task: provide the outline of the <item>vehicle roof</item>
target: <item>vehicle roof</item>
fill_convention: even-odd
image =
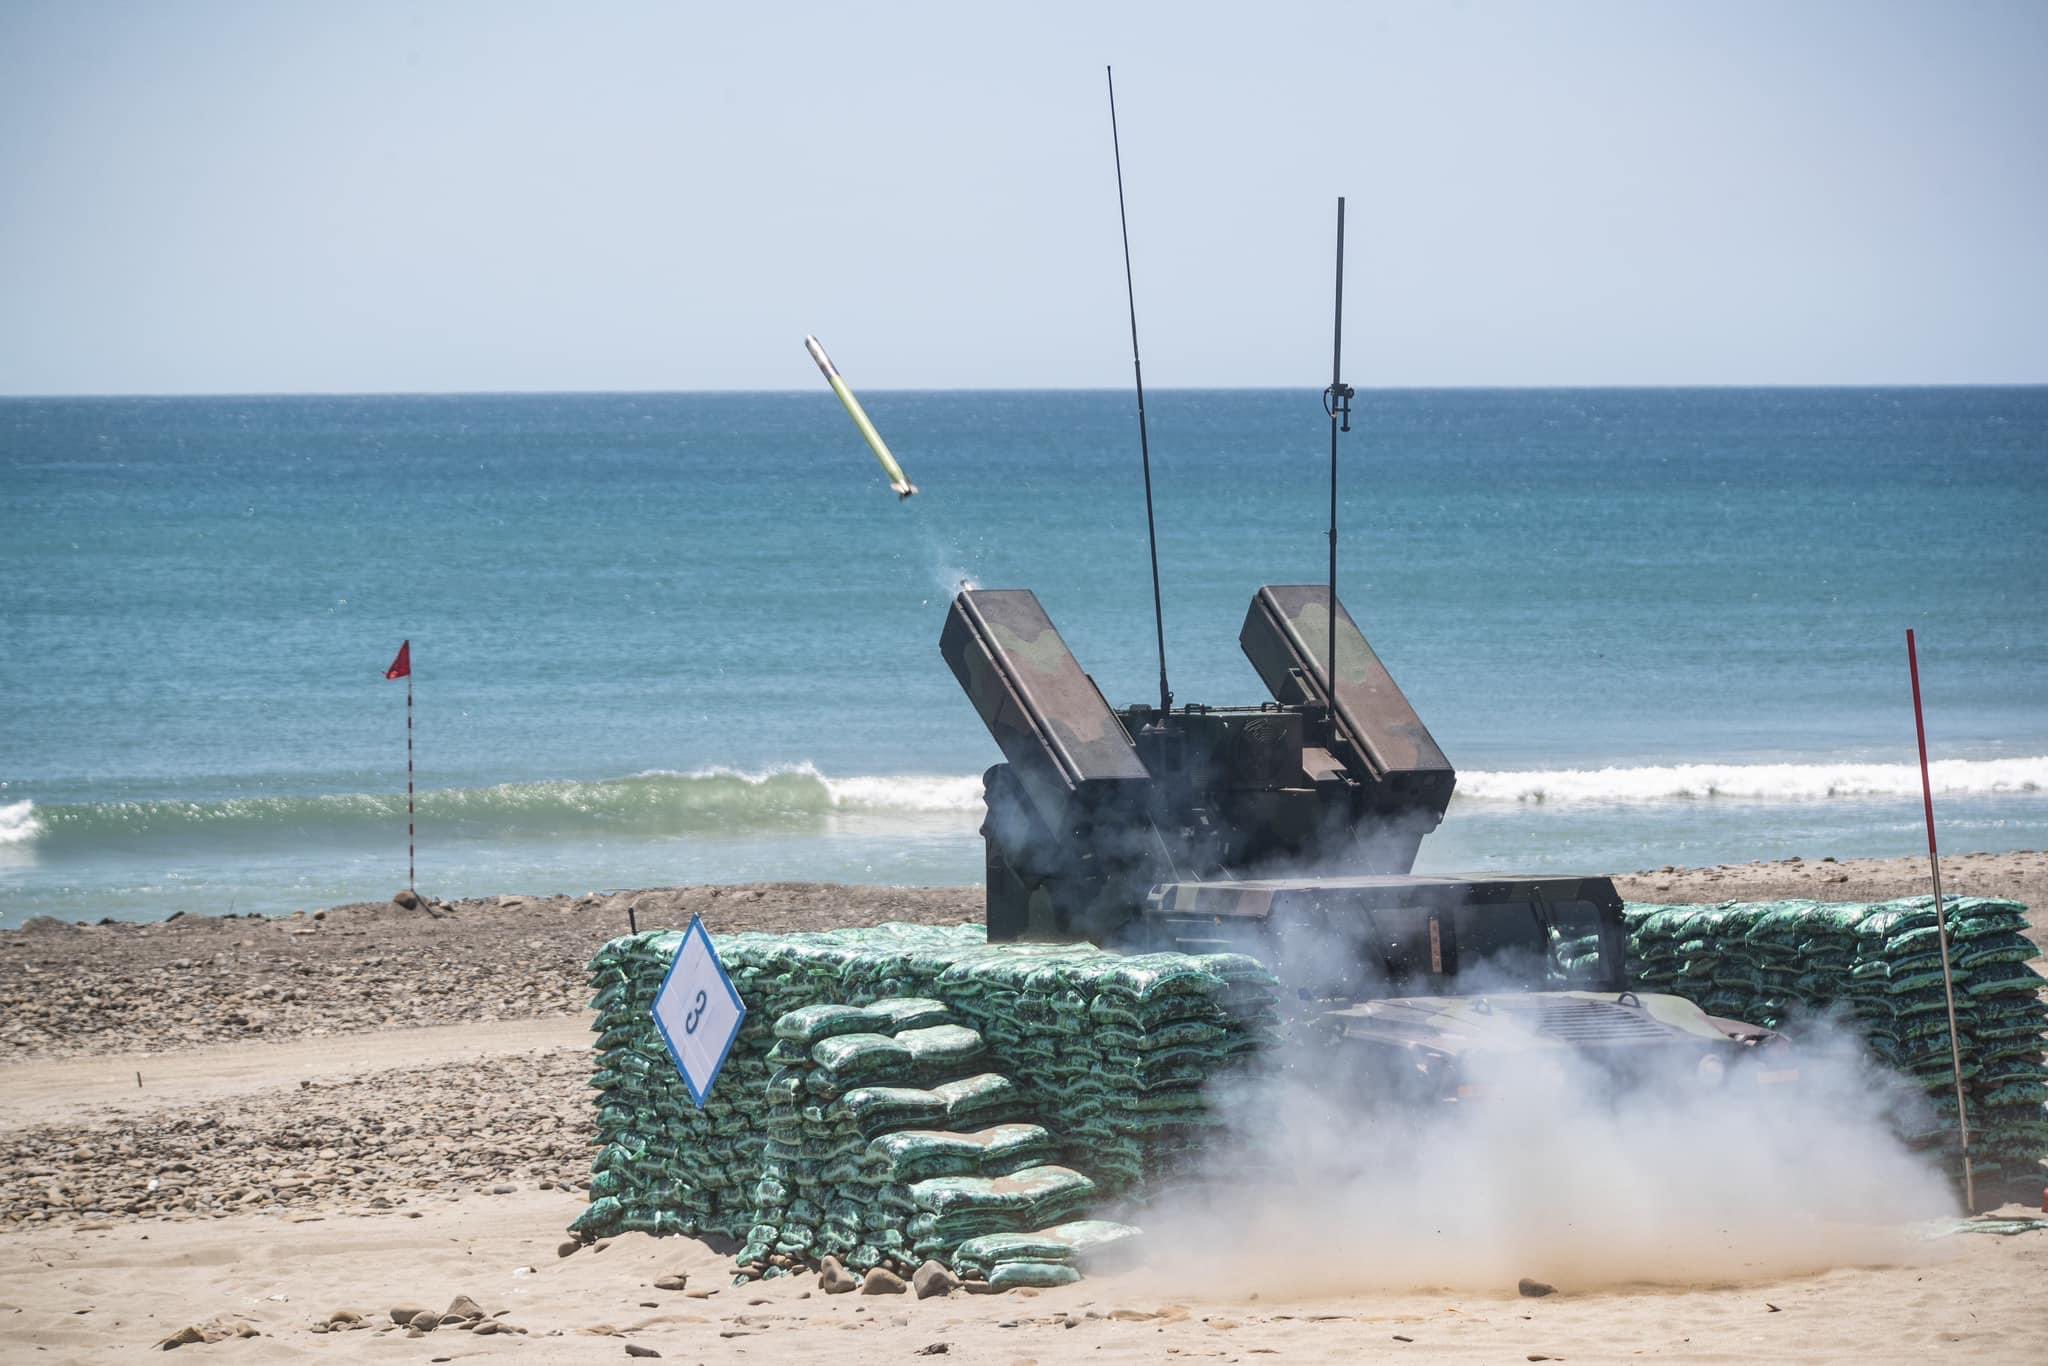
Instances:
[[[1250,878],[1200,882],[1187,880],[1156,883],[1157,889],[1200,888],[1272,893],[1309,890],[1357,890],[1454,889],[1464,887],[1505,888],[1542,887],[1568,888],[1575,894],[1587,881],[1604,880],[1572,874],[1531,875],[1480,874],[1465,876],[1372,875],[1309,876],[1288,878]]]

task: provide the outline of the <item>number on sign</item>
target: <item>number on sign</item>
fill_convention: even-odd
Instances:
[[[699,990],[696,995],[693,1009],[686,1016],[684,1023],[685,1034],[694,1034],[700,1020],[707,1006],[708,999],[705,991]]]

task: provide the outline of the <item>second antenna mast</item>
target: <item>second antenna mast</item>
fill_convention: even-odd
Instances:
[[[1170,711],[1172,696],[1169,688],[1163,634],[1163,613],[1143,386],[1130,259],[1130,253],[1114,95],[1113,68],[1106,67],[1121,228],[1132,344],[1151,569],[1159,668],[1159,709],[1162,722]]]
[[[1350,431],[1351,402],[1356,391],[1341,379],[1345,218],[1345,198],[1337,198],[1337,218],[1332,379],[1322,398],[1330,423],[1327,635],[1325,666],[1325,690],[1334,711],[1335,701],[1334,681],[1336,646],[1338,511],[1338,433]]]

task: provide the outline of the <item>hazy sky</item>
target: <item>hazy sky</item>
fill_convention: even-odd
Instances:
[[[809,388],[819,383],[800,341],[817,331],[855,387],[1120,386],[1130,371],[1102,66],[1116,64],[1146,377],[1157,386],[1321,385],[1327,381],[1334,197],[1351,199],[1347,377],[1359,385],[2048,382],[2048,4],[965,4],[0,3],[0,393]]]

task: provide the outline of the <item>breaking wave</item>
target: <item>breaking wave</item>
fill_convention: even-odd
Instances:
[[[854,821],[867,830],[903,829],[971,834],[983,808],[980,776],[943,774],[831,777],[804,763],[756,771],[717,767],[684,772],[658,770],[599,780],[556,780],[423,790],[418,795],[418,822],[442,835],[511,840],[603,836],[656,839],[693,834],[814,833]],[[0,848],[15,856],[126,847],[139,841],[199,839],[224,844],[265,844],[287,838],[346,838],[351,831],[384,832],[405,819],[405,795],[399,792],[251,796],[199,801],[169,799],[40,805],[26,799],[0,805]],[[1918,798],[1918,769],[1912,765],[1822,763],[1461,772],[1456,791],[1459,802],[1483,805],[1566,803],[1648,805],[1717,800],[1747,802]],[[1949,797],[2048,794],[2048,756],[1987,761],[1951,760],[1931,765],[1936,794]]]
[[[423,790],[417,794],[418,821],[441,832],[479,837],[548,838],[574,834],[658,838],[673,835],[814,828],[837,817],[918,820],[954,814],[969,825],[981,808],[980,777],[922,775],[827,778],[809,764],[753,772],[718,767],[690,772],[652,771],[609,780],[560,780]],[[0,842],[76,851],[145,839],[201,836],[226,841],[265,841],[286,835],[331,836],[354,829],[383,830],[405,819],[406,798],[400,793],[248,796],[209,801],[145,800],[36,807],[28,800],[0,807]]]
[[[1913,764],[1808,763],[1735,765],[1690,764],[1673,766],[1531,771],[1460,772],[1456,795],[1469,801],[1534,803],[1557,802],[1642,803],[1721,799],[1760,802],[1801,801],[1840,798],[1919,797],[1920,770]],[[2048,792],[2048,755],[1998,760],[1944,760],[1930,764],[1931,783],[1937,796],[2009,795]]]
[[[41,832],[42,826],[36,816],[33,801],[23,800],[15,803],[0,804],[0,846],[28,844]]]

